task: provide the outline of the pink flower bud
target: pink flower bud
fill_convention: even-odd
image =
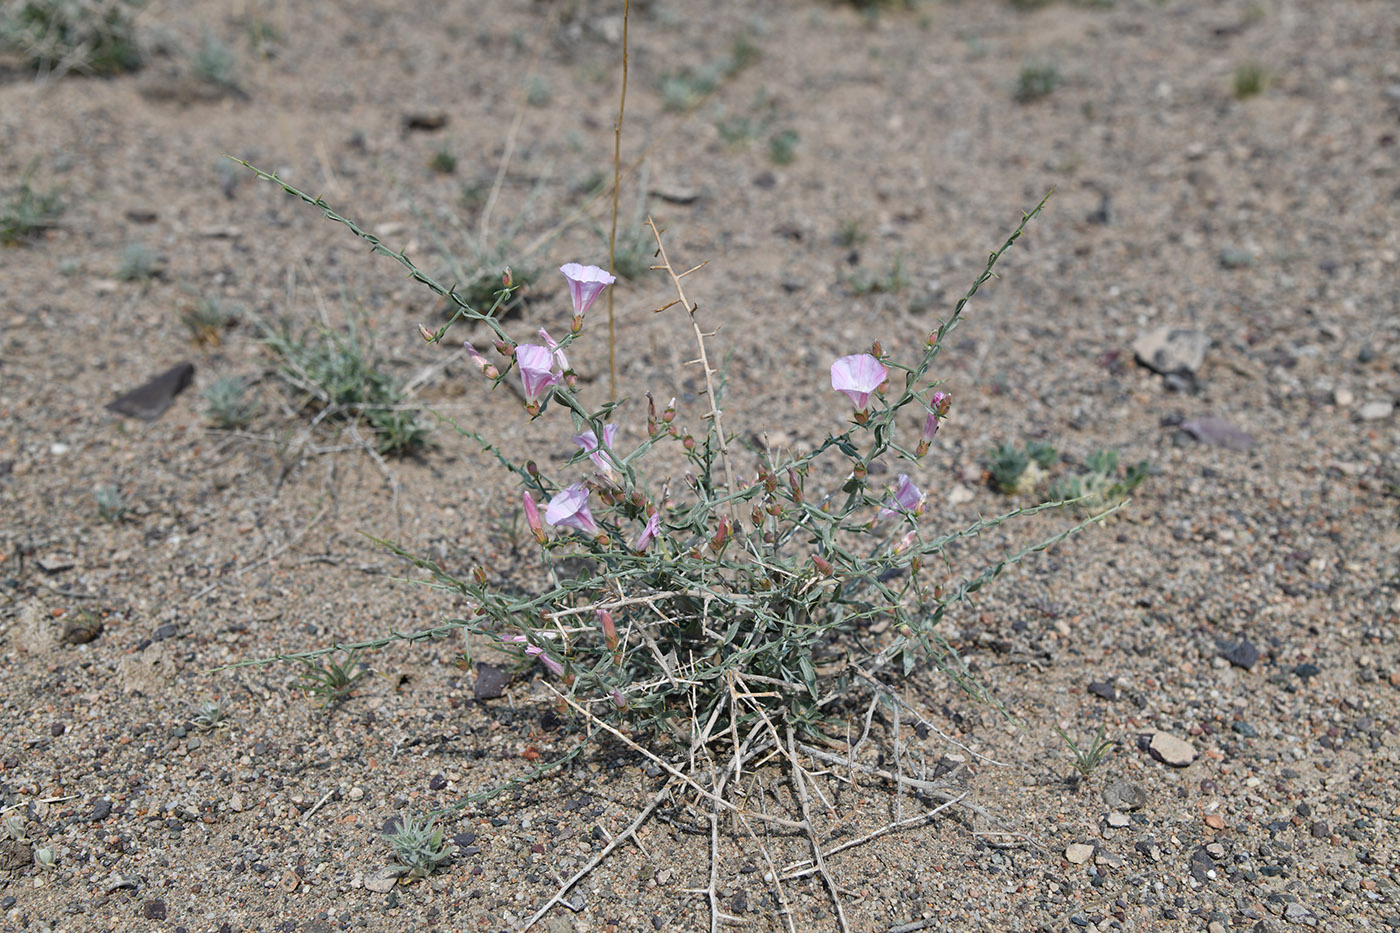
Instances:
[[[826,560],[818,555],[812,555],[812,561],[814,565],[823,575],[830,576],[834,573],[834,567]]]
[[[545,653],[543,648],[531,645],[525,648],[526,654],[536,657],[543,663],[545,667],[557,676],[563,675],[564,671],[563,665]]]
[[[547,541],[537,504],[530,493],[526,491],[523,496],[524,510],[528,526],[538,543],[543,544]]]
[[[628,702],[626,697],[615,687],[610,690],[610,697],[619,711],[625,711],[628,707]]]
[[[434,332],[428,330],[422,323],[418,323],[418,330],[420,334],[426,342],[433,342],[435,338]]]
[[[506,266],[503,271],[502,278],[503,287],[509,289],[513,284],[513,278],[511,270],[509,266]]]
[[[709,543],[710,550],[717,556],[722,553],[732,535],[733,528],[732,523],[728,516],[724,516],[719,520],[717,531]]]
[[[619,644],[618,637],[611,614],[606,609],[598,608],[596,612],[608,649],[615,652],[618,648]]]

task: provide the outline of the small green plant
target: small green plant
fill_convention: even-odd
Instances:
[[[857,269],[847,276],[846,283],[853,293],[858,296],[881,293],[886,294],[895,294],[902,291],[909,283],[908,276],[904,273],[902,258],[896,255],[882,274],[863,269]]]
[[[7,834],[17,842],[24,843],[29,841],[26,829],[26,821],[22,815],[15,813],[9,813],[4,818],[3,825]]]
[[[295,686],[307,695],[321,698],[323,706],[330,706],[348,698],[356,682],[372,672],[369,668],[359,662],[360,650],[350,650],[340,662],[328,656],[322,661],[305,658],[298,658],[304,667]]]
[[[1072,766],[1084,780],[1089,779],[1110,749],[1117,744],[1115,740],[1105,739],[1105,727],[1100,725],[1090,745],[1086,748],[1082,748],[1061,729],[1056,725],[1055,730],[1063,740],[1073,756]]]
[[[45,75],[59,76],[70,71],[87,74],[108,75],[134,70],[142,65],[142,56],[135,33],[134,16],[140,5],[139,0],[10,0],[0,11],[0,50],[21,56],[28,66]]]
[[[445,146],[436,150],[433,154],[430,161],[430,168],[435,172],[446,175],[455,173],[457,166],[457,157]]]
[[[841,222],[834,239],[837,245],[846,248],[854,247],[866,241],[867,235],[864,231],[863,221],[857,218],[849,218]]]
[[[225,728],[229,725],[227,705],[225,700],[221,699],[217,701],[204,701],[195,708],[192,720],[194,726],[202,731],[211,731],[217,729]]]
[[[1144,482],[1149,472],[1149,462],[1144,460],[1123,469],[1120,476],[1119,455],[1116,450],[1103,449],[1096,451],[1086,458],[1083,473],[1056,481],[1050,488],[1052,498],[1063,500],[1085,498],[1084,508],[1095,508],[1124,499]]]
[[[1237,67],[1234,72],[1233,79],[1233,91],[1236,98],[1241,100],[1258,95],[1264,91],[1268,82],[1268,74],[1262,65],[1255,62],[1247,62]]]
[[[749,116],[741,115],[717,117],[714,125],[720,137],[728,146],[736,148],[748,144],[761,133],[760,122]]]
[[[186,327],[195,343],[201,346],[218,346],[222,340],[223,331],[239,318],[241,306],[226,306],[220,297],[207,297],[198,299],[194,304],[181,308],[180,317],[182,324]]]
[[[777,165],[787,165],[795,161],[800,140],[799,134],[793,130],[785,130],[770,136],[768,147],[770,160]]]
[[[1000,492],[1010,495],[1029,491],[1039,484],[1045,476],[1045,470],[1056,461],[1058,454],[1054,447],[1044,442],[1030,442],[1020,449],[1008,443],[1004,443],[988,451],[985,462],[993,484]]]
[[[236,57],[232,49],[211,32],[205,31],[193,63],[195,75],[205,83],[224,90],[239,91],[239,86],[236,75],[237,67]]]
[[[285,322],[277,329],[263,324],[263,343],[281,360],[283,377],[303,393],[306,405],[318,404],[331,409],[330,416],[346,421],[362,415],[376,434],[376,448],[380,453],[402,455],[414,453],[427,442],[428,429],[418,422],[416,414],[403,407],[403,395],[393,378],[379,367],[371,346],[362,342],[357,329],[352,325],[344,335],[326,328],[296,335]]]
[[[1061,82],[1061,75],[1058,69],[1051,65],[1028,65],[1022,67],[1018,77],[1014,97],[1017,102],[1028,103],[1041,99],[1052,93]]]
[[[247,387],[243,380],[232,376],[221,376],[200,393],[206,402],[205,415],[212,425],[221,430],[232,430],[244,428],[256,418],[260,411],[258,403],[246,395]]]
[[[56,225],[62,212],[58,188],[41,193],[33,187],[32,179],[38,163],[35,159],[22,175],[19,185],[9,192],[0,208],[0,244],[11,245],[30,239]]]
[[[116,485],[101,485],[94,488],[93,495],[97,510],[98,517],[103,521],[113,524],[121,522],[125,517],[130,507],[129,499]]]
[[[143,243],[133,242],[124,248],[116,273],[118,280],[126,282],[147,282],[155,273],[157,263],[154,255]]]
[[[690,109],[716,90],[723,75],[723,69],[712,64],[695,69],[683,69],[679,71],[665,73],[661,76],[659,88],[664,109],[671,112],[682,112]]]
[[[55,849],[51,847],[36,847],[33,852],[34,863],[39,868],[43,870],[52,870],[56,868],[57,853]]]
[[[445,834],[436,816],[430,816],[422,820],[407,812],[395,820],[391,828],[382,834],[393,848],[395,858],[407,877],[413,879],[427,877],[452,856],[444,844]]]
[[[545,78],[539,75],[531,75],[526,83],[526,103],[533,107],[545,107],[549,105],[553,97],[551,86]]]

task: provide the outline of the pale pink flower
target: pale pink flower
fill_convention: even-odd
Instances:
[[[543,648],[532,645],[525,648],[525,654],[536,657],[553,673],[557,676],[564,674],[564,668],[560,663],[545,653]]]
[[[502,642],[513,643],[523,643],[527,641],[527,637],[521,634],[511,635],[502,634],[498,636]]]
[[[590,429],[586,429],[572,437],[573,442],[584,450],[590,451],[590,459],[610,477],[613,472],[612,465],[605,454],[600,450],[595,432]],[[603,440],[606,447],[611,450],[618,428],[617,424],[605,424],[603,428]]]
[[[645,552],[659,532],[659,512],[653,512],[648,518],[643,530],[633,544],[633,549],[638,552]]]
[[[526,344],[516,347],[515,355],[528,405],[538,408],[539,398],[562,380],[562,373],[554,373],[555,353],[545,346]]]
[[[621,691],[615,687],[610,690],[610,697],[619,711],[625,711],[628,706],[628,701]]]
[[[888,376],[887,370],[876,357],[868,353],[846,356],[838,359],[830,366],[832,388],[848,396],[858,411],[864,411],[867,407],[871,397]]]
[[[545,522],[552,526],[570,527],[590,535],[597,535],[600,531],[592,515],[588,505],[589,491],[582,483],[570,486],[556,494],[551,500],[545,513]]]
[[[599,267],[572,262],[559,267],[567,281],[575,318],[581,318],[605,287],[615,282],[616,277]]]
[[[879,510],[877,518],[882,520],[908,513],[916,513],[920,508],[923,502],[923,495],[907,474],[899,474],[897,478],[897,484],[892,498],[886,501],[883,507]]]

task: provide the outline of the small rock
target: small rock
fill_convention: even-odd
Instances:
[[[1318,839],[1328,839],[1331,835],[1331,830],[1329,824],[1325,821],[1317,821],[1312,824],[1310,831],[1313,838]]]
[[[1140,786],[1127,780],[1116,780],[1107,785],[1102,792],[1102,797],[1106,805],[1115,810],[1122,811],[1130,811],[1139,809],[1146,804],[1147,796],[1146,791]]]
[[[1316,665],[1309,663],[1302,663],[1294,667],[1293,674],[1306,682],[1321,673],[1321,669]]]
[[[1241,720],[1232,723],[1232,730],[1243,737],[1250,738],[1257,737],[1258,732],[1249,722]]]
[[[358,801],[364,798],[365,792],[360,786],[355,786],[350,789],[348,794],[350,801]]]
[[[1160,374],[1177,374],[1194,375],[1203,365],[1210,338],[1200,331],[1167,326],[1159,328],[1139,337],[1132,348],[1139,363]]]
[[[1094,851],[1094,846],[1089,844],[1079,843],[1075,843],[1066,847],[1064,854],[1065,859],[1072,864],[1079,865],[1085,864],[1093,857]]]
[[[0,872],[13,871],[28,867],[33,860],[33,853],[30,846],[13,839],[0,839]]]
[[[1116,828],[1125,828],[1130,825],[1131,821],[1127,815],[1117,810],[1113,810],[1108,814],[1106,822],[1109,827]]]
[[[1354,395],[1351,391],[1344,388],[1333,389],[1332,397],[1334,405],[1340,408],[1350,408],[1354,403],[1355,399]]]
[[[234,793],[229,800],[229,807],[234,812],[241,812],[246,808],[246,803],[243,797],[240,793]]]
[[[90,643],[102,633],[104,626],[102,619],[95,615],[87,613],[80,613],[78,617],[65,622],[59,638],[60,643],[67,645],[76,645]]]
[[[1095,864],[1101,866],[1113,869],[1121,869],[1126,864],[1126,860],[1121,856],[1114,853],[1099,850],[1096,854],[1094,860]]]
[[[430,789],[435,791],[440,790],[446,787],[448,783],[446,779],[440,774],[435,774],[430,779],[428,785]]]
[[[56,574],[71,569],[74,565],[73,559],[65,555],[49,554],[37,558],[36,563],[41,570],[48,574]]]
[[[1164,732],[1159,731],[1153,735],[1149,747],[1149,752],[1160,761],[1172,767],[1186,767],[1193,762],[1197,754],[1196,750],[1190,743]]]
[[[1117,696],[1116,688],[1112,683],[1095,681],[1088,684],[1088,691],[1093,694],[1103,699],[1111,701],[1116,700]]]
[[[1316,925],[1316,919],[1308,909],[1300,903],[1294,902],[1287,905],[1284,910],[1284,919],[1291,923],[1312,926]]]
[[[1260,656],[1258,649],[1249,639],[1244,638],[1233,648],[1222,652],[1222,656],[1233,665],[1247,670],[1252,669],[1258,661]]]
[[[117,413],[135,417],[148,422],[156,420],[173,404],[174,399],[192,383],[195,371],[194,364],[184,361],[109,403],[106,408]]]
[[[1220,417],[1209,415],[1199,418],[1183,421],[1181,425],[1181,430],[1196,441],[1214,446],[1220,446],[1239,451],[1246,451],[1252,448],[1256,442],[1253,436]]]
[[[1204,821],[1207,826],[1217,831],[1223,831],[1225,828],[1225,823],[1222,817],[1216,813],[1211,813],[1204,816]]]
[[[478,700],[495,699],[502,696],[505,688],[511,681],[511,674],[507,669],[484,663],[478,663],[475,667],[476,677],[473,690],[474,698]]]
[[[1373,401],[1364,404],[1358,411],[1358,416],[1362,421],[1380,420],[1388,418],[1393,414],[1393,404],[1388,401]]]
[[[403,125],[406,130],[415,131],[436,131],[446,126],[448,122],[448,114],[441,112],[433,113],[411,113],[403,116]]]
[[[93,809],[89,818],[91,822],[97,822],[106,819],[112,811],[113,806],[111,800],[104,797],[96,800],[93,804]]]
[[[364,882],[364,888],[379,893],[386,893],[391,891],[397,883],[402,870],[394,867],[385,867],[366,875]]]
[[[1216,875],[1213,861],[1202,845],[1193,850],[1189,862],[1189,870],[1193,879],[1204,885],[1215,879]]]
[[[154,899],[146,902],[143,907],[143,918],[150,920],[165,920],[167,917],[167,907],[165,902],[160,899]]]

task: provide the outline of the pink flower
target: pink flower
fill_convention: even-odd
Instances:
[[[560,663],[546,654],[542,648],[532,645],[525,648],[525,654],[536,657],[553,673],[557,676],[564,674],[564,668]]]
[[[540,397],[562,380],[562,372],[554,373],[555,353],[547,347],[529,344],[516,347],[515,355],[527,401],[527,407],[532,407],[537,410]]]
[[[616,651],[619,645],[619,641],[614,622],[610,613],[606,609],[598,608],[596,613],[607,644],[610,650]]]
[[[633,549],[638,552],[645,552],[652,542],[657,537],[659,530],[659,512],[653,512],[648,518],[643,530],[633,544]]]
[[[615,276],[596,266],[571,262],[560,267],[560,271],[567,279],[575,319],[581,319],[604,288],[615,282]]]
[[[625,711],[628,706],[628,701],[621,691],[615,687],[610,690],[610,697],[616,707],[619,711]]]
[[[831,366],[831,380],[833,389],[848,396],[858,411],[865,411],[871,397],[888,376],[887,370],[876,357],[869,354],[856,354],[837,359]]]
[[[532,534],[540,544],[545,544],[546,536],[544,532],[538,507],[530,493],[526,491],[523,496],[524,510],[528,526]]]
[[[595,432],[589,429],[573,436],[572,441],[582,449],[591,452],[590,459],[610,477],[613,472],[612,466],[605,454],[599,450],[599,446]],[[616,424],[605,424],[603,428],[603,440],[606,447],[611,450],[618,427]]]
[[[885,505],[879,510],[877,518],[882,520],[908,513],[917,513],[923,502],[922,493],[906,474],[899,474],[897,478],[897,486],[892,498],[886,501]]]
[[[545,522],[552,526],[570,527],[590,535],[597,535],[600,531],[592,515],[588,505],[589,491],[582,483],[572,485],[561,491],[552,498],[546,510]]]
[[[497,637],[503,642],[512,643],[523,643],[527,641],[527,637],[521,634],[509,635],[503,634]]]

